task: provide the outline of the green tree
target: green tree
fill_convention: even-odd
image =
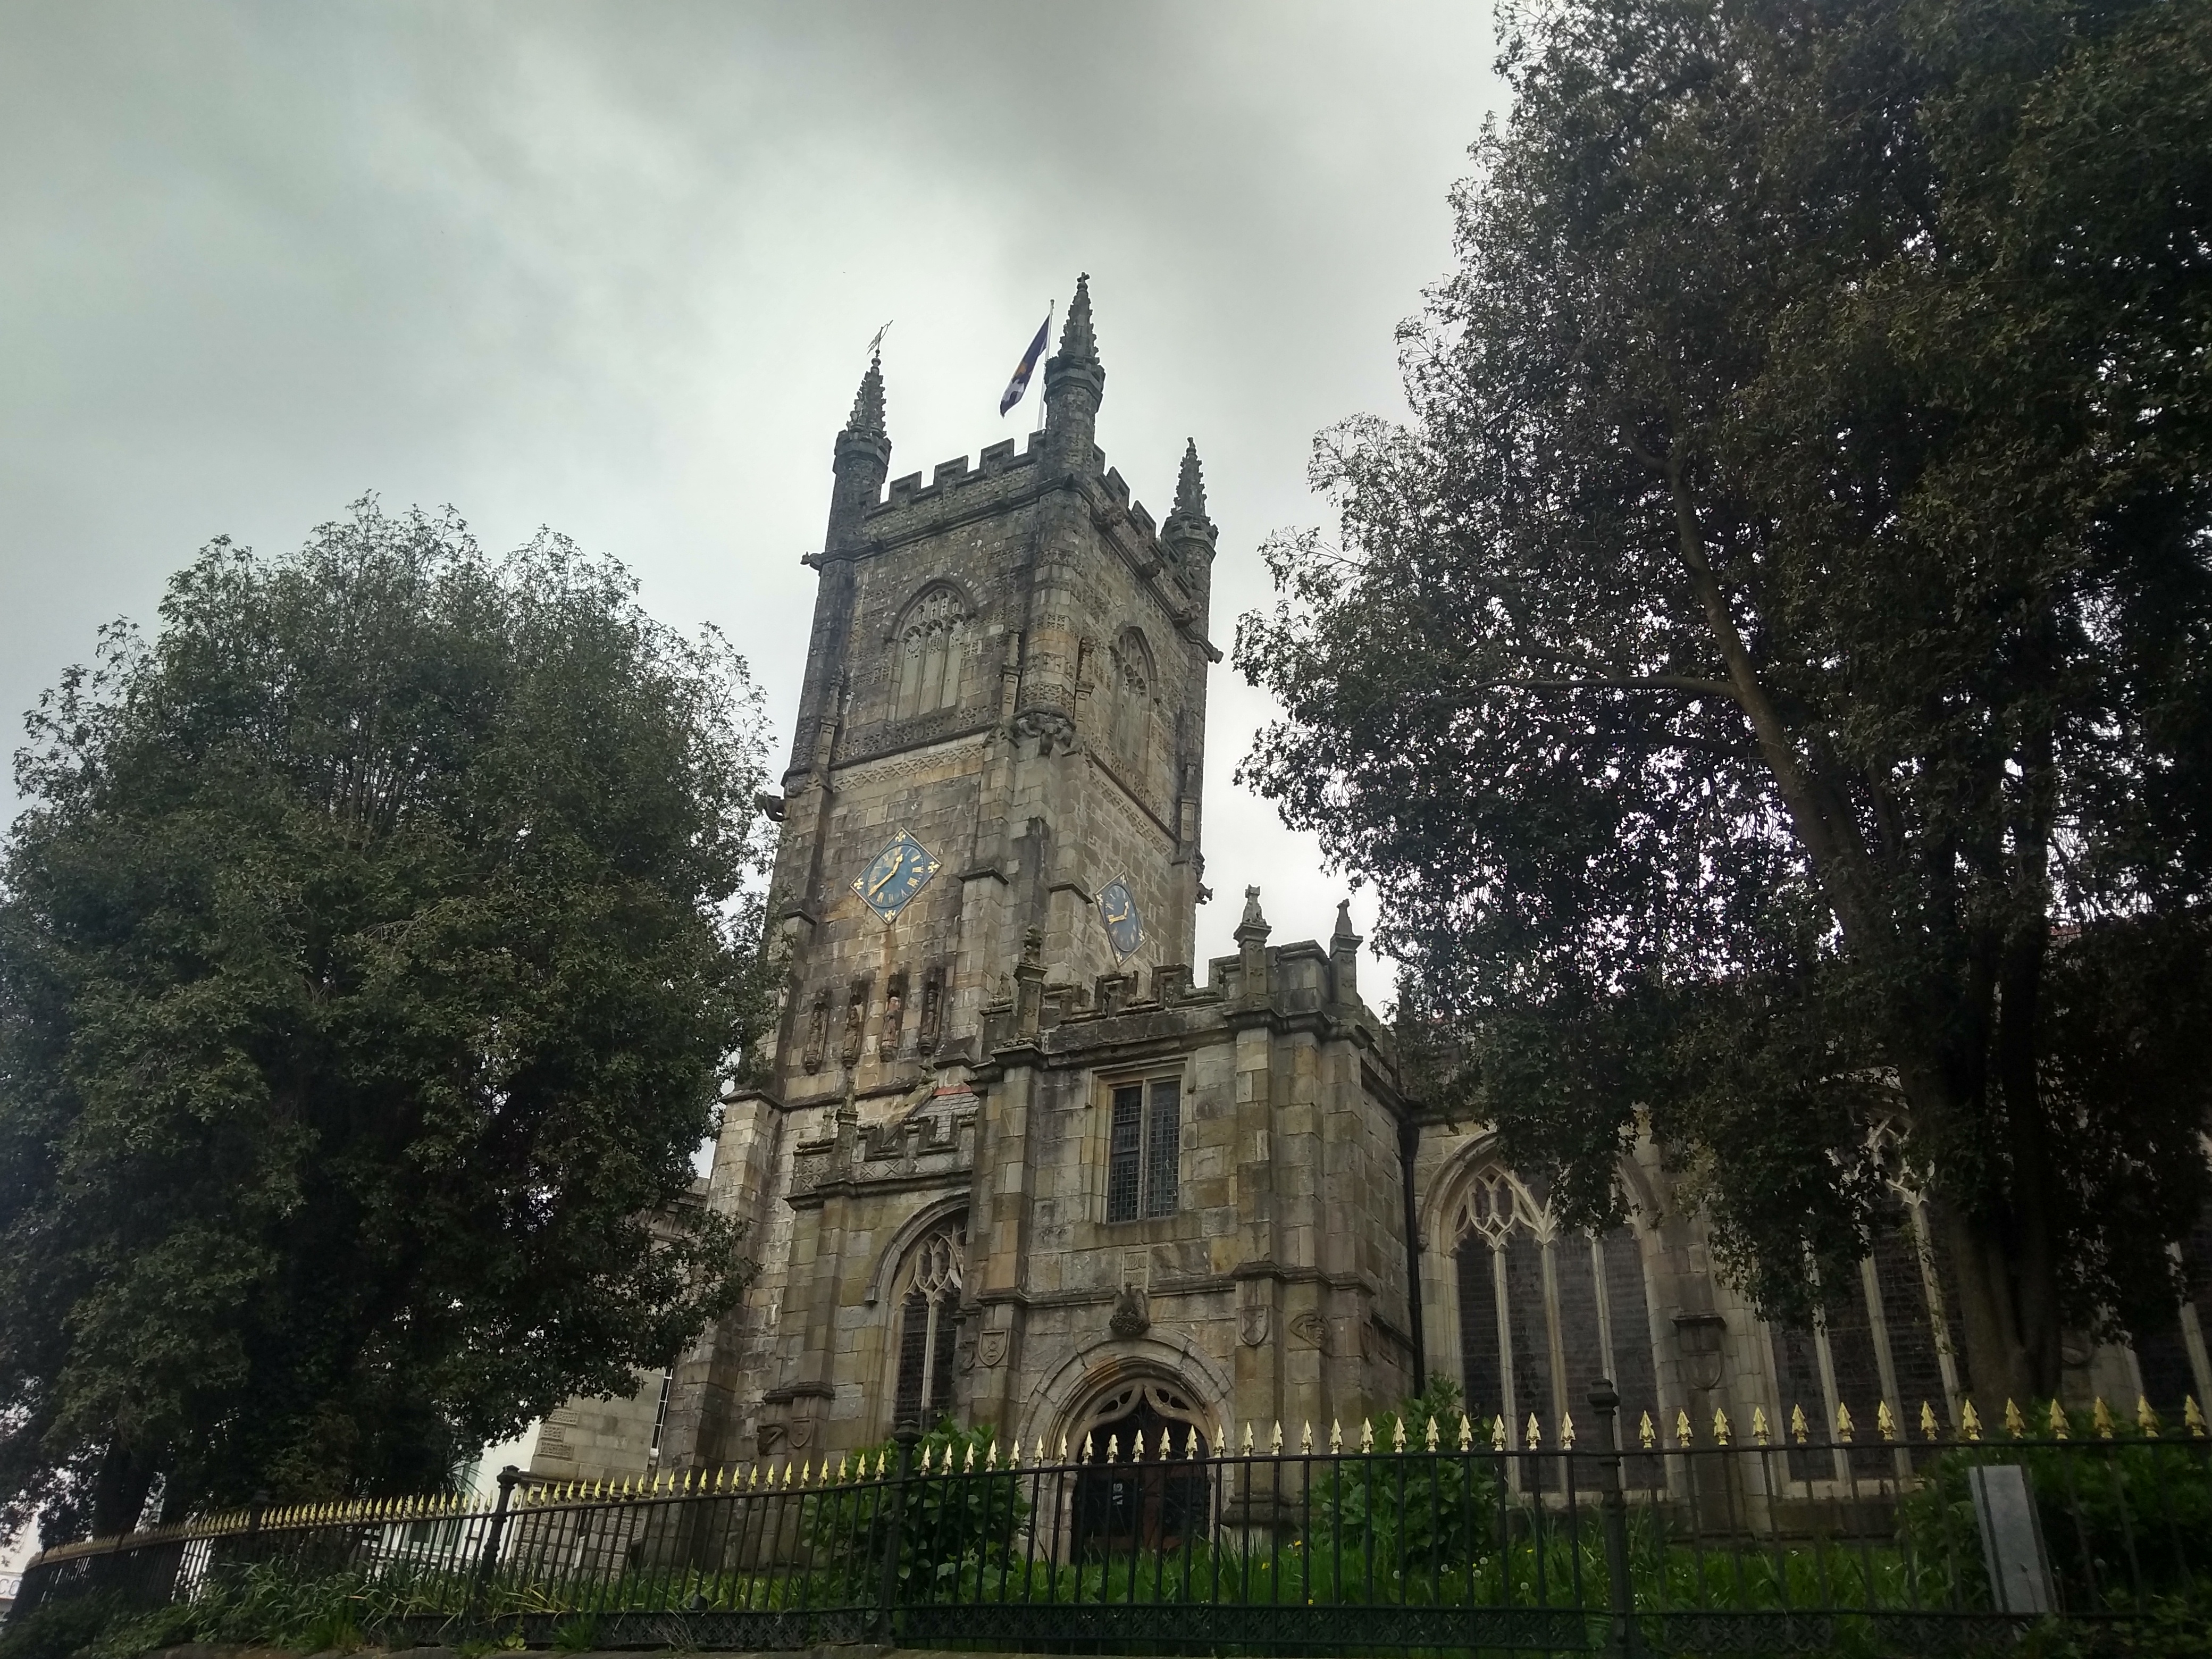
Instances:
[[[1458,266],[1401,335],[1411,425],[1354,421],[1318,441],[1314,478],[1341,503],[1342,546],[1308,533],[1276,538],[1277,606],[1241,624],[1237,662],[1284,703],[1243,774],[1382,895],[1382,943],[1406,963],[1401,1018],[1416,1048],[1438,1056],[1437,1103],[1485,1116],[1589,1219],[1615,1207],[1614,1159],[1646,1125],[1708,1205],[1728,1261],[1766,1307],[1802,1314],[1862,1249],[1898,1161],[1930,1194],[1980,1392],[2053,1391],[2063,1324],[2153,1318],[2173,1291],[2164,1249],[2204,1200],[2209,1068],[2188,1046],[2206,1016],[2212,835],[2212,7],[2147,0],[1580,0],[1507,13],[1501,64],[1516,100],[1456,196]]]
[[[33,715],[17,776],[27,799],[0,867],[0,1517],[44,1509],[49,1536],[127,1526],[158,1485],[164,1507],[432,1487],[473,1451],[576,1393],[625,1394],[731,1303],[744,1271],[730,1226],[688,1201],[691,1154],[714,1126],[719,1088],[761,1024],[753,798],[763,751],[759,710],[742,661],[713,636],[687,642],[643,614],[627,574],[546,532],[501,562],[486,559],[452,514],[387,516],[368,500],[285,560],[215,543],[171,582],[150,643],[120,623]]]

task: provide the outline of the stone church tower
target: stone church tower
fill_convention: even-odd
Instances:
[[[871,364],[834,451],[833,483],[799,725],[783,785],[770,913],[789,976],[766,1086],[729,1102],[706,1201],[744,1222],[762,1272],[744,1304],[673,1369],[662,1461],[679,1466],[876,1443],[904,1415],[991,1424],[1030,1443],[1136,1413],[1217,1434],[1246,1420],[1357,1414],[1401,1394],[1414,1371],[1401,1118],[1393,1066],[1354,984],[1355,939],[1273,948],[1254,890],[1231,956],[1193,983],[1195,907],[1205,899],[1200,817],[1211,571],[1217,548],[1194,446],[1183,454],[1174,510],[1157,526],[1093,441],[1104,380],[1086,283],[1079,285],[1045,377],[1043,432],[886,483],[890,453],[880,364]]]
[[[1765,1322],[1717,1274],[1709,1230],[1647,1139],[1622,1161],[1630,1222],[1597,1237],[1565,1225],[1541,1184],[1510,1168],[1486,1126],[1439,1121],[1406,1098],[1386,1031],[1360,1000],[1348,915],[1328,942],[1272,946],[1256,890],[1247,889],[1234,955],[1190,966],[1203,872],[1200,819],[1213,528],[1194,447],[1183,455],[1174,511],[1157,526],[1093,442],[1105,379],[1082,285],[1046,374],[1042,433],[891,481],[881,369],[872,364],[838,439],[799,722],[781,796],[763,801],[782,829],[770,896],[786,998],[759,1088],[731,1099],[702,1201],[741,1223],[760,1271],[744,1304],[627,1401],[572,1401],[535,1430],[520,1461],[552,1480],[838,1453],[883,1441],[901,1420],[952,1418],[1054,1450],[1090,1433],[1267,1440],[1395,1404],[1423,1377],[1450,1380],[1508,1445],[1553,1444],[1601,1374],[1638,1431],[1790,1417],[1961,1420],[1959,1340],[1941,1243],[1903,1170],[1867,1261],[1809,1330]],[[2203,1290],[2130,1348],[2081,1341],[2069,1348],[2068,1397],[2144,1398],[2170,1415],[2212,1395],[2212,1217],[2182,1248]],[[1843,1462],[1791,1451],[1789,1478],[1809,1494],[1882,1469],[1892,1450],[1870,1443]]]

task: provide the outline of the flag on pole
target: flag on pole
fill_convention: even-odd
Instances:
[[[1047,319],[1042,322],[1020,361],[1002,396],[1000,412],[1003,416],[1021,401],[1047,343],[1052,314],[1048,309]]]

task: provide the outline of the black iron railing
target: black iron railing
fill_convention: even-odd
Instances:
[[[2097,1412],[1991,1433],[1908,1432],[1883,1409],[1863,1436],[1846,1416],[1818,1439],[1802,1417],[1773,1432],[1760,1413],[1740,1436],[1719,1413],[1705,1428],[1619,1423],[1609,1386],[1593,1391],[1595,1436],[1473,1421],[1398,1423],[1348,1446],[1340,1431],[1244,1431],[1242,1450],[1210,1450],[1192,1430],[1027,1456],[973,1431],[904,1436],[893,1449],[610,1486],[547,1486],[506,1471],[494,1504],[441,1499],[250,1511],[45,1553],[26,1571],[19,1614],[52,1597],[100,1589],[137,1606],[222,1605],[280,1585],[338,1587],[364,1632],[411,1641],[490,1630],[537,1645],[794,1649],[840,1641],[1057,1650],[1109,1641],[1127,1652],[1714,1652],[1926,1651],[1980,1641],[2045,1616],[2114,1621],[2203,1602],[2212,1562],[2212,1449],[2198,1419],[2172,1432]]]

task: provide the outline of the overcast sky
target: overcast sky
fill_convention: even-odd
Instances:
[[[1107,383],[1099,441],[1142,501],[1164,517],[1184,436],[1196,437],[1222,541],[1212,589],[1217,643],[1268,592],[1256,547],[1270,530],[1324,519],[1304,478],[1314,432],[1355,412],[1400,413],[1393,331],[1449,260],[1447,193],[1497,93],[1488,6],[1422,3],[0,3],[0,712],[27,708],[116,615],[151,622],[165,577],[216,533],[276,552],[371,489],[391,505],[453,503],[495,551],[546,523],[629,565],[651,611],[684,629],[711,620],[735,639],[770,698],[780,766],[797,696],[827,497],[830,447],[881,322],[895,477],[1027,430],[1034,402],[1002,422],[996,398],[1043,311],[1090,271]],[[1200,956],[1227,952],[1243,886],[1260,882],[1277,941],[1326,934],[1343,882],[1231,777],[1267,707],[1224,663],[1212,687],[1206,801],[1211,903],[1200,913]]]

